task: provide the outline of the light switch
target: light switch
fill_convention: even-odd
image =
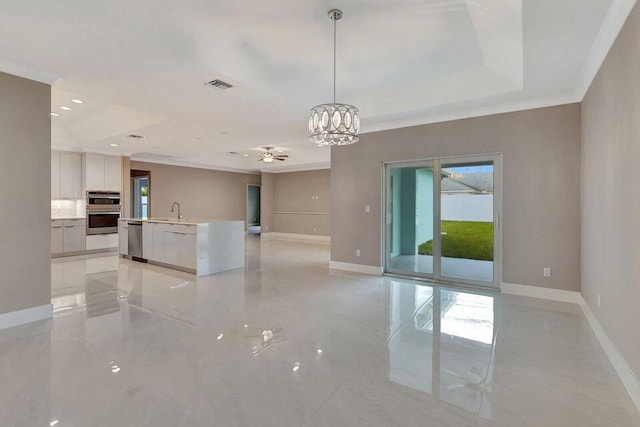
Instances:
[[[368,213],[370,212],[370,205],[365,205],[365,212]]]

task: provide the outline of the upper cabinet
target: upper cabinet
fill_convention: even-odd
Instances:
[[[122,166],[121,157],[100,155],[101,154],[85,153],[84,158],[85,188],[88,191],[122,191]]]
[[[121,157],[105,156],[105,190],[114,191],[122,191],[122,162]]]
[[[51,156],[51,199],[82,199],[82,165],[80,153],[68,152],[52,151]]]

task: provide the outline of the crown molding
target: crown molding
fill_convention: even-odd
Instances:
[[[617,38],[636,3],[636,0],[614,0],[609,8],[598,33],[592,45],[575,88],[574,92],[580,103],[583,100]]]

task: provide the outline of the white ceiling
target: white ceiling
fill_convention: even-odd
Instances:
[[[0,0],[0,70],[53,84],[52,110],[61,114],[52,118],[53,147],[128,154],[144,152],[172,156],[162,162],[237,170],[285,170],[327,167],[331,150],[313,146],[307,138],[307,117],[310,106],[330,100],[332,91],[332,24],[325,13],[334,6],[343,9],[344,17],[338,24],[338,100],[359,106],[364,132],[521,109],[580,101],[636,0],[370,0],[334,1],[320,0],[226,1],[34,0],[24,1]],[[292,156],[284,163],[266,165],[258,162],[260,146],[272,145]],[[216,77],[235,85],[225,92],[202,85]],[[133,140],[125,136],[132,133],[144,135],[145,140]],[[72,98],[83,99],[83,104],[70,103]],[[72,107],[71,111],[59,110],[63,104]]]

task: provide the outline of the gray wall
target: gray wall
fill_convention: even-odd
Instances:
[[[356,145],[332,148],[331,204],[341,208],[331,216],[331,261],[381,266],[381,165],[383,161],[392,161],[496,152],[503,152],[503,262],[503,281],[507,282],[575,291],[580,289],[580,105],[567,105],[363,134]],[[553,276],[545,279],[542,271],[545,266],[552,267]],[[361,249],[361,257],[355,257],[355,249]],[[365,213],[366,204],[371,205],[371,213]]]
[[[260,184],[260,175],[237,173],[195,168],[131,161],[130,169],[151,171],[150,188],[150,205],[152,217],[171,217],[177,214],[169,212],[173,201],[179,201],[184,218],[193,218],[246,221],[247,203],[247,184]]]
[[[0,72],[0,287],[0,314],[51,303],[50,249],[51,181],[51,163],[50,86]]]
[[[582,294],[612,341],[619,349],[636,376],[640,378],[640,342],[638,338],[640,287],[640,135],[640,9],[637,5],[623,28],[583,102],[582,123]],[[601,307],[597,302],[599,294],[601,299]]]
[[[328,169],[297,172],[278,173],[274,175],[273,180],[274,190],[273,227],[274,232],[327,236],[330,236],[331,214],[331,181],[330,176],[332,172]]]

